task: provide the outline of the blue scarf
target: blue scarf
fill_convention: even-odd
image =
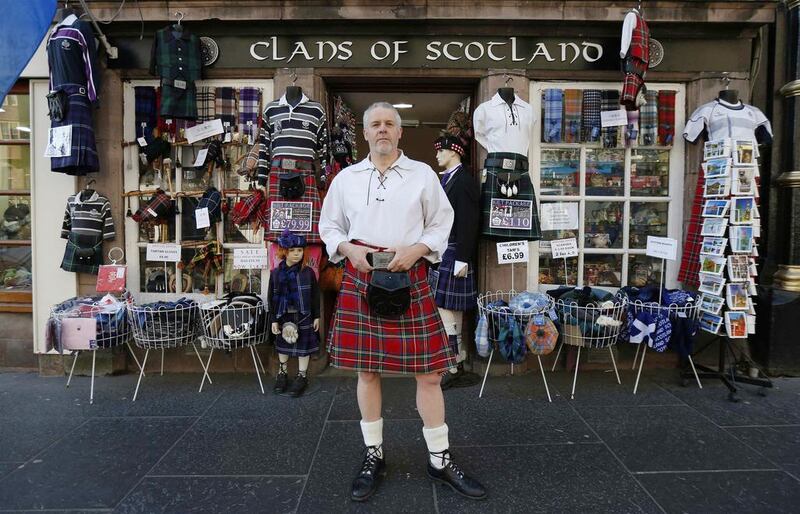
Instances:
[[[275,317],[279,320],[289,309],[300,310],[300,291],[298,285],[298,275],[301,269],[302,263],[298,263],[292,266],[287,266],[285,260],[280,262],[277,271],[277,279],[275,292],[276,296],[275,301]]]

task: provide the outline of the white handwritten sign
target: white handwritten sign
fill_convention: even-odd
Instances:
[[[550,241],[550,245],[553,258],[559,258],[578,257],[578,247],[576,238],[568,238],[566,239],[554,240]]]
[[[180,260],[181,249],[180,245],[164,243],[147,243],[146,258],[147,261],[160,262],[179,262]]]
[[[618,126],[624,126],[628,124],[627,115],[627,111],[623,107],[623,109],[607,111],[601,111],[601,126],[602,128]]]
[[[677,255],[677,251],[678,243],[676,239],[652,236],[648,236],[647,239],[646,254],[647,256],[676,261]]]

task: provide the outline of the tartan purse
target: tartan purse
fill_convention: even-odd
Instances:
[[[375,269],[372,273],[367,289],[367,301],[370,311],[379,316],[393,318],[401,317],[411,306],[411,280],[407,272],[392,272]]]

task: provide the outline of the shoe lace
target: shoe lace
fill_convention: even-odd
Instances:
[[[442,465],[443,466],[451,469],[459,478],[464,479],[464,473],[462,469],[453,461],[451,456],[449,450],[445,450],[441,452],[429,452],[433,457],[441,459]]]
[[[377,466],[378,461],[380,458],[379,451],[380,453],[379,447],[375,446],[369,446],[366,450],[366,454],[363,462],[362,467],[359,473],[361,475],[372,475],[372,474]]]

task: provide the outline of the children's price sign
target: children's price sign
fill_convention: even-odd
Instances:
[[[501,242],[497,243],[497,255],[499,264],[527,263],[529,260],[529,252],[528,241],[513,241],[511,242]]]

